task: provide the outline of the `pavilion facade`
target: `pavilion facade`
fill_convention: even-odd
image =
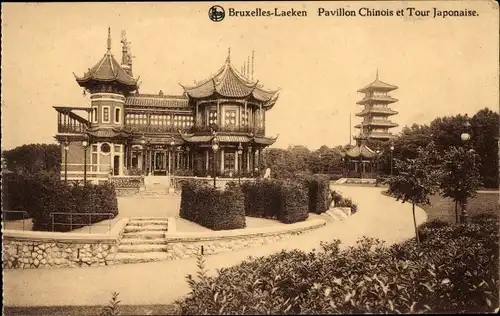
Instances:
[[[107,53],[81,77],[75,75],[76,82],[84,89],[84,94],[90,94],[90,105],[82,107],[54,107],[58,113],[58,131],[54,138],[60,143],[63,159],[61,171],[69,179],[82,179],[85,172],[88,180],[98,181],[107,179],[109,175],[119,176],[143,174],[153,176],[163,176],[175,174],[205,176],[216,174],[218,176],[253,175],[258,165],[262,150],[276,141],[276,137],[265,137],[265,113],[272,108],[278,99],[277,91],[267,89],[236,70],[231,63],[230,51],[224,64],[214,75],[191,86],[183,86],[183,95],[166,95],[161,91],[157,94],[139,94],[139,84],[132,71],[132,59],[129,43],[123,38],[121,63],[117,61],[111,51],[111,36],[108,30]],[[212,146],[216,139],[219,149],[214,151]]]

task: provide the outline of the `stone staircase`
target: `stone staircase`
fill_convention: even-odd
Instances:
[[[144,217],[139,218],[131,218],[125,227],[114,261],[118,264],[129,263],[140,263],[164,260],[170,259],[170,255],[167,251],[165,235],[168,229],[168,218]]]
[[[326,214],[333,218],[336,221],[343,221],[349,216],[341,210],[337,208],[330,208],[330,209],[326,211]]]
[[[170,185],[170,176],[147,176],[144,180],[144,186],[140,188],[139,193],[137,196],[139,198],[158,198],[175,197],[179,197],[179,192],[175,191]]]

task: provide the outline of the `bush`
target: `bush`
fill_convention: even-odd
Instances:
[[[308,188],[309,211],[314,213],[319,214],[323,213],[328,210],[331,202],[331,198],[329,180],[323,176],[316,175],[304,181]]]
[[[360,239],[356,246],[339,251],[339,241],[322,245],[323,251],[306,253],[298,250],[281,252],[270,256],[249,259],[234,267],[219,270],[215,277],[208,277],[201,256],[198,263],[200,270],[197,281],[189,274],[187,278],[191,291],[187,298],[177,302],[183,315],[209,314],[335,314],[388,313],[441,313],[492,312],[498,305],[498,224],[491,218],[479,219],[491,234],[481,234],[472,223],[469,228],[460,227],[429,227],[433,235],[441,238],[431,238],[425,241],[417,248],[414,240],[388,247],[378,240],[369,238]]]
[[[33,230],[48,231],[52,230],[61,232],[68,231],[88,225],[90,220],[91,224],[110,218],[108,215],[91,216],[89,217],[88,213],[112,213],[111,218],[114,218],[118,213],[117,200],[115,191],[113,185],[109,183],[98,185],[89,184],[86,186],[68,184],[49,173],[40,172],[35,174],[18,174],[9,179],[6,184],[9,188],[5,188],[9,193],[13,189],[18,190],[18,194],[14,198],[11,194],[6,200],[7,203],[18,203],[15,207],[26,211],[33,220]],[[64,224],[56,224],[52,228],[52,220],[51,213],[78,213],[71,215],[59,214],[54,217],[55,222]],[[73,225],[69,225],[72,220]]]
[[[245,212],[246,216],[272,219],[276,219],[286,223],[292,223],[305,220],[308,216],[308,198],[306,189],[302,182],[282,181],[281,180],[261,180],[254,182],[247,182],[242,184],[242,188],[245,195]]]
[[[222,191],[205,184],[201,184],[194,181],[187,181],[183,183],[181,196],[180,217],[197,223],[208,228],[215,230],[224,230],[245,228],[244,197],[239,186],[232,184],[227,185],[226,189]]]
[[[349,198],[345,198],[341,195],[335,191],[331,191],[332,199],[334,202],[334,206],[337,207],[347,207],[351,208],[351,214],[352,214],[356,213],[358,208],[356,204]]]

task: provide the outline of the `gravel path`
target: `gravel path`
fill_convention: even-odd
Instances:
[[[111,297],[111,292],[118,291],[123,305],[168,304],[188,293],[189,289],[185,279],[186,274],[196,274],[196,258],[182,260],[100,267],[11,270],[4,270],[4,305],[9,306],[61,306],[104,305]],[[330,241],[336,238],[341,240],[343,246],[353,245],[359,237],[367,236],[380,238],[390,244],[403,241],[414,236],[413,220],[411,213],[411,205],[397,202],[392,198],[380,195],[382,189],[367,187],[333,186],[345,196],[350,197],[358,204],[359,211],[342,222],[334,222],[330,220],[326,226],[286,240],[255,248],[209,256],[205,258],[207,266],[212,274],[216,268],[229,267],[237,264],[249,256],[259,256],[271,254],[286,249],[297,248],[306,251],[319,247],[320,241]],[[417,208],[417,223],[423,223],[427,217],[423,209]],[[328,215],[322,215],[327,220]]]

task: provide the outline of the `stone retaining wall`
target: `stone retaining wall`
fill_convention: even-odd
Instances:
[[[321,219],[315,219],[307,221],[278,227],[268,227],[257,229],[239,229],[228,231],[220,231],[204,233],[174,233],[170,232],[165,235],[167,242],[167,252],[169,255],[169,259],[184,259],[196,256],[201,253],[203,245],[203,254],[208,255],[256,247],[284,240],[311,230],[324,226],[327,223]]]
[[[113,255],[116,251],[120,240],[123,229],[129,219],[125,219],[115,225],[109,234],[53,233],[55,232],[21,231],[13,231],[5,230],[3,236],[3,268],[18,268],[22,269],[31,268],[72,267],[77,267],[100,266],[113,264]]]

